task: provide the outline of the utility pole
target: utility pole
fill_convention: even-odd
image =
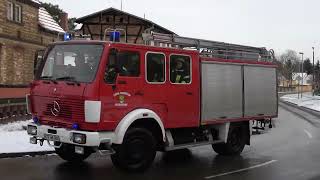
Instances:
[[[301,93],[301,99],[302,97],[303,89],[303,85],[304,81],[303,83],[304,76],[303,78],[304,71],[303,62],[303,57],[304,53],[302,52],[298,53],[302,55],[302,80]]]
[[[121,0],[121,12],[123,9],[123,0]]]
[[[314,96],[315,81],[315,74],[314,59],[314,47],[312,47],[313,51],[313,59],[312,74],[313,77],[312,78],[312,95]]]
[[[298,99],[300,99],[300,83],[301,79],[300,78],[301,66],[299,65],[299,61],[297,65],[298,65],[298,76],[296,78],[298,81],[298,90],[297,88],[298,95]]]

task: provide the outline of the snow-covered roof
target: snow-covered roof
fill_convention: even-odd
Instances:
[[[30,0],[35,3],[40,4],[39,0]]]
[[[53,18],[45,8],[41,7],[39,9],[39,22],[40,26],[46,29],[47,30],[55,32],[60,32],[64,33],[65,32],[62,28]],[[34,1],[36,0],[32,0]]]
[[[76,31],[80,30],[81,28],[82,30],[83,24],[79,23],[81,24],[76,24],[76,27],[73,29]]]

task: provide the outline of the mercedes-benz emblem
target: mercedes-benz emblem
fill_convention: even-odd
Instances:
[[[56,101],[53,102],[53,108],[52,106],[51,111],[52,115],[57,116],[59,115],[61,108],[60,110],[60,106],[58,102]]]

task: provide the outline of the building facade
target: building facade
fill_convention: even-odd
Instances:
[[[36,51],[43,49],[50,43],[56,40],[59,32],[64,32],[62,28],[58,25],[44,8],[40,7],[40,4],[34,0],[0,0],[0,85],[26,85],[32,81],[33,77],[34,60]]]
[[[168,34],[175,34],[175,33],[151,21],[123,11],[113,8],[109,8],[77,19],[76,22],[82,25],[78,32],[85,35],[91,35],[91,39],[96,40],[104,40],[104,38],[109,41],[109,34],[104,35],[106,29],[121,29],[126,31],[127,39],[125,39],[125,35],[122,31],[121,42],[143,44],[142,33],[147,30],[155,32],[163,33]]]

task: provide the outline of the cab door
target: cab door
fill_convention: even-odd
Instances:
[[[167,67],[168,69],[169,80],[167,82],[168,111],[168,122],[171,128],[178,127],[194,127],[199,125],[200,121],[200,91],[199,62],[196,56],[189,55],[185,54],[170,54],[168,58],[169,60]]]
[[[142,90],[141,82],[141,56],[140,51],[123,48],[119,48],[115,49],[110,49],[105,72],[104,82],[101,83],[100,93],[101,101],[102,101],[103,115],[102,120],[105,122],[102,124],[108,128],[115,128],[116,125],[125,115],[139,106],[142,100],[139,94]]]
[[[167,127],[167,113],[168,109],[167,104],[166,87],[167,89],[166,83],[167,79],[166,72],[166,63],[167,61],[165,53],[161,49],[154,51],[147,51],[145,54],[144,66],[145,70],[145,78],[143,88],[144,86],[144,107],[149,109],[155,112],[161,119],[165,127]]]

